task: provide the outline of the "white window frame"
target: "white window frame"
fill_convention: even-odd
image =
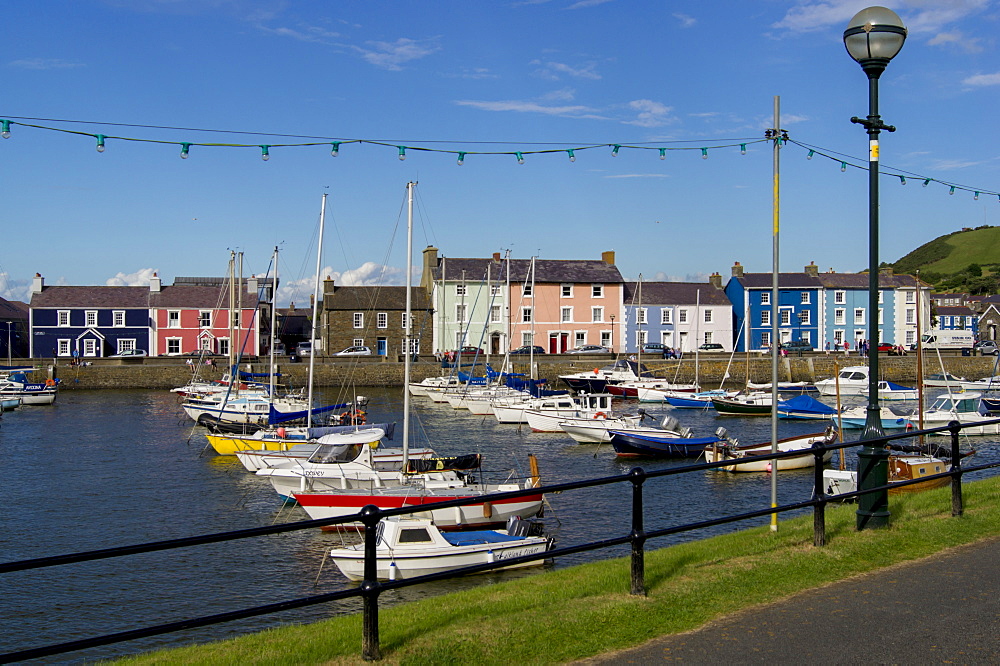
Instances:
[[[117,349],[116,354],[121,354],[127,351],[132,351],[137,349],[136,344],[136,339],[125,338],[121,338],[117,340]]]
[[[806,291],[801,292],[801,297],[800,304],[811,304],[811,299],[810,292]]]
[[[647,308],[636,308],[636,323],[640,325],[647,324]]]
[[[112,316],[113,322],[112,326],[118,328],[125,327],[126,323],[126,312],[123,310],[112,310]]]
[[[364,312],[354,312],[353,315],[353,328],[358,329],[364,329]]]
[[[456,323],[463,323],[467,322],[468,308],[467,304],[462,303],[460,304],[456,304],[455,309],[455,319]]]
[[[834,325],[846,325],[846,308],[838,308],[834,310]]]
[[[560,310],[560,323],[573,323],[573,306],[563,306]]]
[[[767,291],[761,291],[760,294],[760,305],[770,305],[771,292]]]
[[[97,357],[97,340],[93,338],[87,338],[83,340],[83,350],[82,355],[86,357]]]
[[[364,346],[364,338],[354,338],[352,342],[352,346],[357,347]]]
[[[533,345],[533,333],[530,331],[521,331],[522,346],[529,346]]]
[[[834,303],[839,305],[840,304],[846,304],[846,292],[842,290],[838,290],[834,292]]]
[[[636,330],[636,342],[637,346],[641,346],[646,344],[648,339],[648,330]]]
[[[792,310],[789,308],[781,308],[779,311],[780,326],[788,326],[791,324],[792,314]]]
[[[388,313],[384,312],[378,312],[377,315],[377,328],[382,329],[388,329]]]
[[[167,328],[181,328],[181,310],[167,310]]]
[[[604,308],[601,306],[594,306],[591,308],[592,312],[591,321],[595,323],[604,322]]]
[[[169,355],[177,355],[182,353],[182,338],[178,338],[165,338],[166,352]]]
[[[684,324],[688,323],[688,311],[686,308],[682,308],[677,311],[678,318],[677,316],[677,324]]]
[[[586,344],[587,336],[587,331],[575,331],[575,342],[576,346],[581,346]]]
[[[70,310],[57,310],[57,327],[70,327],[71,325],[70,318],[71,320]]]
[[[592,298],[604,298],[604,284],[592,284],[592,295],[591,293]]]
[[[704,323],[713,323],[713,309],[704,309]]]
[[[661,308],[661,325],[672,325],[672,310],[669,308]]]
[[[811,311],[807,310],[803,310],[799,312],[799,319],[800,325],[806,326],[807,325],[811,325]]]
[[[98,326],[98,310],[85,310],[85,326],[89,328],[93,328]]]
[[[461,285],[456,285],[455,290],[455,296],[467,296],[467,285],[463,284],[459,284]]]
[[[533,285],[529,282],[525,282],[522,287],[522,297],[533,297]]]
[[[601,345],[607,347],[611,347],[611,342],[612,340],[610,331],[601,331],[600,335]]]
[[[561,286],[561,298],[573,298],[573,283],[562,283]]]
[[[199,310],[199,327],[204,329],[207,328],[211,328],[212,324],[212,310]]]
[[[521,309],[521,323],[529,323],[532,321],[533,313],[533,308],[530,306],[523,306]]]
[[[490,323],[502,323],[502,307],[499,305],[492,305],[490,311]]]
[[[864,325],[866,320],[864,308],[854,308],[854,325]]]
[[[401,328],[405,330],[406,328],[407,330],[407,314],[408,313],[405,312],[401,313]]]
[[[760,314],[760,326],[769,326],[771,323],[771,310],[763,310]]]
[[[57,339],[57,356],[71,356],[71,339]]]

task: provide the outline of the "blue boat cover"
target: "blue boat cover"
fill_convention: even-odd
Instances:
[[[523,540],[523,537],[510,536],[502,534],[496,531],[484,530],[486,531],[448,532],[442,532],[442,536],[450,543],[455,546],[464,546],[506,542]]]
[[[833,415],[837,413],[836,409],[808,395],[803,394],[784,401],[779,401],[778,406],[779,415],[782,412],[793,412],[801,416],[814,414],[819,418],[824,418]]]
[[[915,390],[914,388],[906,387],[887,381],[886,384],[888,388],[892,391],[911,391]]]
[[[278,412],[271,404],[268,419],[269,424],[276,424],[289,421],[306,418],[308,410],[297,411],[293,412]],[[324,413],[350,406],[352,403],[342,403],[340,404],[327,406],[313,409],[311,414],[315,415]]]

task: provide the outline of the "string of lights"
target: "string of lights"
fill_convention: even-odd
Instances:
[[[51,122],[179,131],[221,133],[259,137],[313,139],[308,141],[276,143],[205,142],[169,140],[112,135],[24,122],[12,117],[0,120],[0,137],[7,139],[12,136],[12,127],[18,126],[93,138],[96,143],[96,151],[104,153],[110,141],[125,141],[174,146],[179,148],[179,158],[188,159],[193,148],[257,148],[263,161],[269,161],[273,149],[299,148],[323,146],[328,148],[332,157],[339,157],[342,146],[367,145],[395,149],[398,160],[405,160],[408,152],[436,153],[453,156],[461,167],[468,157],[508,156],[514,158],[518,164],[524,164],[527,157],[563,154],[571,162],[575,162],[577,152],[609,150],[614,158],[623,150],[648,151],[665,161],[668,153],[693,152],[708,160],[710,151],[738,149],[741,155],[745,155],[751,145],[773,141],[779,138],[769,131],[764,137],[702,141],[676,141],[652,143],[630,143],[551,144],[494,142],[416,141],[399,142],[386,140],[324,137],[175,127],[46,119]],[[933,184],[947,186],[950,196],[959,191],[973,194],[975,201],[982,196],[995,196],[1000,203],[1000,192],[944,180],[880,164],[879,174],[899,179],[900,184],[906,185],[908,180],[921,181],[924,188]],[[867,171],[869,163],[862,159],[792,139],[783,131],[780,137],[783,145],[791,144],[807,151],[806,160],[818,156],[839,164],[842,173],[851,168]],[[486,145],[514,146],[518,149],[498,150],[483,150]],[[464,149],[435,146],[462,143]]]

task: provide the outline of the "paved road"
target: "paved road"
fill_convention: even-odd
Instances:
[[[916,562],[900,565],[795,595],[789,599],[730,615],[694,631],[653,640],[638,648],[590,659],[579,663],[616,665],[679,662],[694,664],[972,664],[1000,664],[1000,538],[954,549]]]

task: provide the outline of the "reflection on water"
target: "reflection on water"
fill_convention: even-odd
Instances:
[[[9,561],[260,526],[309,518],[299,507],[284,506],[266,481],[244,471],[236,459],[213,454],[202,431],[181,413],[175,396],[165,391],[64,391],[52,407],[25,408],[5,415],[0,430],[0,465],[5,475],[5,510],[0,518],[0,558]],[[349,585],[330,561],[321,567],[325,553],[357,535],[308,530],[293,533],[4,575],[0,640],[4,651],[77,639],[337,590]],[[654,470],[683,466],[684,461],[618,460],[609,446],[580,445],[560,434],[538,433],[414,398],[414,444],[429,444],[443,455],[480,452],[490,474],[528,476],[528,453],[536,454],[544,483],[623,475],[636,466]],[[767,474],[736,474],[714,471],[649,480],[644,487],[646,529],[657,529],[770,506],[771,479]],[[631,484],[624,483],[549,496],[545,522],[561,547],[628,533]],[[346,601],[60,656],[48,663],[83,661],[232,636],[282,624],[306,622],[360,610],[360,600]],[[710,411],[679,410],[673,413],[697,435],[710,434],[721,424],[744,443],[770,440],[769,419],[714,416]],[[381,601],[395,603],[539,573],[542,567],[455,579],[386,593]],[[401,421],[399,390],[368,389],[370,420]],[[812,471],[783,472],[779,478],[779,503],[809,497]],[[627,546],[616,550],[572,555],[551,566],[562,567],[594,559],[626,555]],[[978,452],[974,461],[994,460],[998,455],[990,437],[969,438]],[[781,437],[822,430],[820,423],[782,421]],[[651,548],[702,537],[706,534],[677,535],[648,543]],[[654,417],[663,417],[664,408],[643,406]],[[705,533],[713,533],[740,528],[729,525]]]

